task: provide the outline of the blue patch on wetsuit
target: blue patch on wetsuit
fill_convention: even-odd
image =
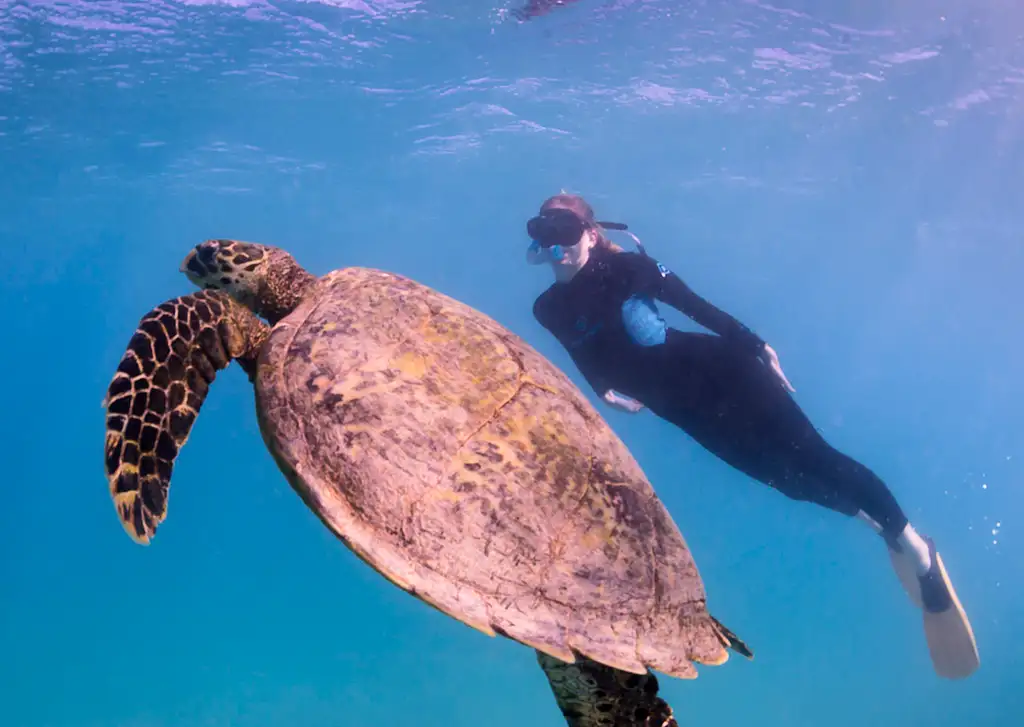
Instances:
[[[654,302],[647,298],[634,296],[624,302],[621,310],[623,323],[627,333],[633,341],[639,345],[647,347],[663,344],[667,336],[667,325],[658,312]]]

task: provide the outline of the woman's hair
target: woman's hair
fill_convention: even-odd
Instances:
[[[566,193],[560,193],[549,198],[541,205],[540,212],[556,208],[569,210],[575,214],[589,226],[595,232],[598,246],[614,252],[624,252],[623,248],[609,240],[600,227],[596,224],[594,212],[590,204],[580,196]]]

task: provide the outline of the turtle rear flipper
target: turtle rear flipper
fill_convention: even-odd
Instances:
[[[185,442],[216,373],[236,358],[252,377],[258,352],[269,331],[267,325],[223,293],[203,291],[169,300],[147,313],[141,320],[109,386],[105,400],[106,414],[105,467],[114,503],[125,530],[137,543],[147,544],[166,515],[169,483],[175,458]]]
[[[717,618],[709,615],[723,646],[747,658],[752,660],[754,656],[753,652],[748,645],[733,632],[722,624]]]
[[[659,688],[657,677],[652,673],[636,674],[615,669],[577,654],[575,663],[568,663],[538,651],[536,657],[548,680],[556,701],[569,727],[679,727],[671,708],[658,694]]]

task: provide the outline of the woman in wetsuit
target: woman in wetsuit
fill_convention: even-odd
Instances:
[[[596,221],[591,207],[580,197],[563,194],[548,199],[526,227],[532,241],[526,257],[531,264],[550,264],[556,282],[538,297],[532,309],[537,320],[563,345],[590,386],[608,404],[630,413],[646,408],[688,433],[694,440],[728,464],[794,500],[811,502],[867,522],[886,542],[896,574],[916,605],[923,609],[926,635],[934,665],[940,675],[952,678],[967,677],[979,664],[972,631],[932,540],[918,535],[886,484],[867,467],[830,446],[795,402],[775,351],[748,328],[692,291],[680,278],[645,253],[626,252],[610,243],[602,229],[625,227]],[[717,335],[685,332],[668,327],[657,311],[655,300],[671,305]]]

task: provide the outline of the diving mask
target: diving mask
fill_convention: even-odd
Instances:
[[[541,248],[571,247],[577,244],[588,227],[587,223],[570,210],[559,208],[553,208],[544,211],[529,220],[526,227],[528,236]]]

